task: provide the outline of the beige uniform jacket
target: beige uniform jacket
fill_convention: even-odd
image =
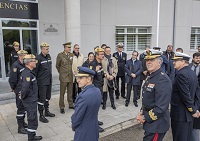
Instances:
[[[75,78],[74,76],[78,71],[77,67],[80,66],[82,66],[84,62],[84,55],[83,54],[79,54],[78,58],[74,55],[73,57],[72,70],[74,74],[73,77],[73,83]]]
[[[72,82],[73,78],[72,66],[73,58],[73,53],[69,53],[68,57],[65,52],[60,52],[62,53],[59,53],[56,59],[56,68],[59,74],[59,80],[62,82]]]

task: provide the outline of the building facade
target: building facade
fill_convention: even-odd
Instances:
[[[62,44],[70,41],[74,44],[79,44],[81,53],[83,53],[86,57],[88,52],[92,51],[95,46],[105,43],[110,46],[111,46],[113,53],[116,49],[115,45],[119,42],[123,42],[125,46],[124,51],[130,55],[133,50],[143,51],[146,46],[160,46],[164,51],[168,44],[173,44],[175,49],[179,47],[183,48],[184,52],[192,55],[200,44],[200,20],[198,17],[198,13],[200,13],[200,0],[94,0],[24,0],[0,0],[0,81],[6,81],[9,73],[10,64],[9,56],[12,49],[12,43],[17,40],[20,44],[20,47],[34,54],[40,53],[39,43],[46,42],[50,45],[50,53],[53,59],[53,75],[57,75],[55,64],[57,54],[63,50]]]

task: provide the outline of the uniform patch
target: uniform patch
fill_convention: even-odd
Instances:
[[[17,72],[17,68],[13,68],[13,72]]]
[[[151,110],[148,112],[151,119],[155,121],[156,120],[158,119],[154,112],[152,111],[154,110]]]
[[[152,88],[154,88],[155,84],[153,84],[149,83],[147,87]]]
[[[30,81],[30,77],[26,77],[26,81],[29,82]]]
[[[88,67],[91,69],[94,67],[92,66]]]
[[[193,112],[193,109],[192,108],[188,108],[189,113],[190,112]]]

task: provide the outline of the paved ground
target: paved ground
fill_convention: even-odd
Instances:
[[[142,141],[144,132],[142,128],[142,125],[140,124],[138,124],[136,125],[126,129],[112,134],[107,136],[100,139],[99,141]],[[164,141],[170,141],[174,140],[172,138],[171,130],[169,130],[165,136],[163,140]]]
[[[39,122],[39,126],[37,132],[38,135],[42,135],[44,141],[69,141],[73,139],[74,134],[72,130],[71,129],[71,118],[70,118],[73,112],[73,110],[66,109],[66,113],[64,115],[59,113],[58,100],[59,96],[60,95],[56,94],[52,96],[52,100],[50,102],[50,110],[57,115],[53,118],[47,118],[51,121],[48,123],[43,123]],[[116,132],[134,125],[135,123],[134,119],[139,111],[141,104],[141,102],[139,102],[139,107],[137,108],[131,103],[128,108],[124,106],[124,99],[120,98],[120,99],[116,101],[116,105],[117,109],[113,110],[110,106],[110,102],[107,102],[107,109],[105,110],[100,109],[99,116],[99,120],[104,122],[103,128],[105,128],[105,132],[101,134],[100,133],[100,137],[103,137],[115,132]],[[5,104],[1,104],[0,107],[0,141],[26,141],[27,139],[27,135],[22,135],[17,133],[16,114],[16,109],[14,101],[12,99],[11,103]]]

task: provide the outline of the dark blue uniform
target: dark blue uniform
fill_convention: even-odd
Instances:
[[[161,141],[168,130],[170,125],[169,122],[170,118],[169,113],[169,105],[171,96],[172,86],[171,82],[168,76],[164,73],[163,73],[161,68],[147,76],[147,77],[143,86],[142,93],[143,98],[142,101],[142,111],[145,119],[145,123],[143,124],[143,128],[145,131],[145,135],[143,139],[145,141],[152,141],[154,137],[158,136],[158,141]]]
[[[41,115],[42,114],[43,116],[43,111],[45,107],[45,111],[47,111],[49,107],[49,101],[51,97],[52,79],[52,62],[51,57],[48,53],[45,57],[41,52],[36,58],[36,59],[38,62],[36,68],[35,67],[34,71],[36,75],[38,86],[39,91],[38,92],[38,109]]]
[[[127,58],[127,54],[123,52],[122,53],[121,51],[122,55],[121,57],[118,52],[115,52],[113,55],[113,57],[115,57],[118,63],[118,71],[116,79],[117,85],[118,86],[119,86],[119,82],[119,78],[121,78],[121,96],[124,97],[125,97],[125,66]],[[120,93],[119,92],[119,87],[115,90],[117,91],[115,91],[116,97],[119,97]]]
[[[81,93],[80,92],[77,98],[76,97],[75,106],[75,111],[71,118],[72,122],[72,127],[73,131],[75,131],[74,141],[98,141],[99,135],[98,117],[98,113],[102,98],[100,90],[97,88],[92,84],[88,85],[89,86],[84,87]]]
[[[25,108],[23,104],[21,99],[19,98],[19,94],[21,91],[21,83],[20,79],[22,71],[25,69],[24,63],[23,65],[18,59],[16,62],[14,62],[11,68],[10,72],[9,83],[12,90],[13,88],[15,95],[16,93],[16,99],[17,113],[17,117],[16,115],[18,125],[19,127],[23,127],[24,125],[25,112]]]
[[[14,48],[11,52],[11,64],[12,64],[16,61],[18,60],[18,55],[16,50]]]
[[[198,80],[196,74],[187,66],[186,66],[181,69],[178,72],[176,76],[173,84],[173,88],[171,102],[171,122],[173,138],[174,141],[189,141],[192,139],[193,119],[192,114],[196,113],[197,107],[198,102],[194,101],[198,87]]]
[[[38,126],[37,108],[38,92],[38,87],[36,78],[34,74],[31,70],[26,67],[25,68],[21,75],[21,79],[22,83],[21,82],[22,87],[21,94],[21,98],[23,103],[26,108],[27,113],[28,127],[27,132],[28,130],[28,138],[33,138],[36,134],[35,132]]]

